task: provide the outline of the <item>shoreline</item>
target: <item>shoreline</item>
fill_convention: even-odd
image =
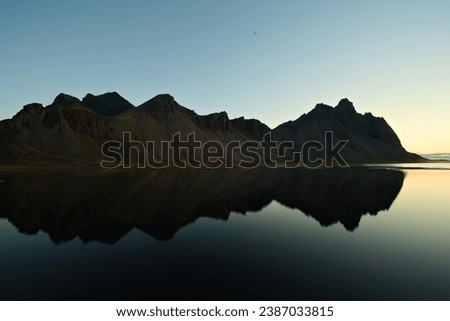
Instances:
[[[236,164],[231,167],[227,167],[223,166],[218,168],[213,168],[205,166],[199,168],[170,166],[163,168],[157,168],[148,166],[139,168],[136,164],[132,164],[129,168],[104,168],[100,167],[99,163],[91,162],[42,162],[10,163],[0,163],[0,174],[5,175],[17,173],[24,173],[31,172],[44,175],[48,173],[61,173],[93,171],[105,173],[148,171],[161,171],[174,170],[187,171],[191,170],[212,171],[237,170],[268,169],[308,169],[312,170],[331,169],[345,169],[361,167],[379,169],[383,168],[388,169],[413,170],[450,170],[450,161],[446,160],[436,161],[418,163],[416,162],[401,162],[395,163],[391,162],[375,163],[352,163],[347,167],[342,167],[338,166],[328,167],[323,166],[319,167],[310,167],[302,165],[301,166],[289,167],[284,164],[279,164],[275,167],[271,167],[263,165],[252,167],[243,167]],[[449,167],[434,167],[420,166],[422,165],[443,164]],[[0,178],[0,183],[3,181]]]

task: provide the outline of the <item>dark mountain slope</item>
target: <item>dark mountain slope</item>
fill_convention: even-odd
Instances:
[[[426,160],[418,155],[407,152],[403,147],[398,137],[389,125],[383,118],[374,116],[370,113],[362,114],[357,113],[352,103],[347,99],[342,99],[336,107],[332,107],[324,104],[319,104],[312,110],[308,113],[303,115],[294,121],[290,121],[280,125],[273,130],[279,141],[292,140],[295,142],[296,150],[300,151],[302,145],[309,140],[316,140],[322,143],[325,139],[325,131],[333,131],[333,141],[344,140],[349,141],[342,151],[342,155],[347,162],[354,163],[387,162],[420,162]]]
[[[134,108],[134,106],[128,101],[122,97],[116,92],[112,92],[96,96],[88,94],[83,98],[82,102],[85,106],[94,111],[100,115],[105,116],[114,116]]]
[[[27,105],[11,119],[0,122],[0,162],[17,162],[41,159],[98,161],[102,159],[101,146],[106,142],[111,140],[122,141],[123,133],[129,133],[131,140],[143,142],[151,141],[155,142],[154,154],[157,158],[164,159],[164,154],[161,149],[161,141],[169,141],[179,132],[181,141],[194,132],[196,140],[202,143],[215,140],[224,146],[233,141],[261,141],[264,134],[271,132],[278,141],[294,141],[297,151],[308,140],[324,141],[324,131],[333,131],[335,140],[349,140],[342,153],[346,160],[353,163],[372,162],[418,162],[426,160],[417,155],[407,152],[402,146],[396,134],[383,118],[375,117],[369,113],[362,115],[356,112],[351,102],[344,98],[335,108],[320,103],[310,112],[295,120],[283,124],[271,131],[269,127],[257,120],[240,118],[230,120],[225,111],[206,115],[199,115],[192,110],[178,104],[173,97],[167,94],[159,95],[136,107],[123,98],[115,92],[96,96],[89,94],[81,101],[77,98],[66,94],[59,94],[52,104],[46,107],[36,103]],[[239,152],[233,151],[235,162],[242,158]],[[199,149],[195,157],[200,160]]]

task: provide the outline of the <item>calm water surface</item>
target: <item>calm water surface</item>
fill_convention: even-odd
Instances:
[[[450,173],[446,164],[440,169],[377,169],[365,168],[334,170],[305,170],[183,171],[143,173],[99,174],[11,175],[0,178],[0,299],[102,299],[106,300],[175,299],[364,300],[450,300]]]

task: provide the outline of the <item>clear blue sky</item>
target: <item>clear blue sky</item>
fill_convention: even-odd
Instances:
[[[100,94],[109,91],[117,91],[136,106],[159,93],[170,93],[183,105],[201,114],[224,110],[232,117],[244,116],[259,119],[273,127],[284,121],[296,118],[320,102],[334,105],[343,97],[348,97],[362,113],[368,111],[386,118],[409,150],[417,152],[450,151],[450,1],[215,1],[211,0],[195,1],[0,1],[0,119],[11,117],[24,105],[30,102],[49,104],[58,93],[63,92],[82,98],[86,93]]]

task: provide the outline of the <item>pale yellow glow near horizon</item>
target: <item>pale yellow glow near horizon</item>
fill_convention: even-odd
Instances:
[[[357,112],[362,113],[370,112],[375,116],[384,118],[396,133],[400,140],[404,148],[410,152],[427,154],[428,153],[450,153],[450,99],[441,101],[438,97],[434,98],[420,99],[416,97],[412,97],[412,99],[404,99],[405,97],[382,99],[371,98],[371,100],[355,99],[348,97],[354,104]],[[265,114],[262,121],[268,118],[272,119],[268,123],[269,127],[273,128],[286,121],[296,119],[303,113],[309,112],[315,105],[310,103],[308,107],[299,112],[299,108],[294,108],[286,107],[285,110],[289,110],[289,116],[272,115],[272,117],[268,117]],[[341,97],[318,102],[323,102],[331,106],[335,106]]]
[[[390,82],[384,81],[384,85],[376,88],[362,86],[358,87],[357,83],[341,84],[331,82],[321,90],[317,92],[313,92],[308,96],[303,95],[293,96],[283,102],[281,107],[263,114],[262,121],[269,119],[268,123],[271,128],[276,127],[279,123],[298,118],[303,113],[307,113],[318,103],[324,103],[335,107],[341,98],[345,97],[352,101],[357,112],[362,113],[370,112],[375,116],[384,118],[396,133],[406,150],[416,153],[450,153],[450,90],[446,91],[444,87],[450,81],[442,79],[444,71],[440,71],[441,79],[437,78],[433,82],[426,80],[409,83],[403,83],[403,75],[398,75],[398,79],[393,76]],[[376,74],[380,84],[383,84],[383,74]],[[315,101],[310,98],[316,96]]]
[[[439,96],[426,96],[426,99],[411,95],[413,99],[391,99],[388,104],[379,107],[380,112],[378,116],[384,117],[399,137],[403,145],[408,151],[418,153],[429,153],[450,152],[450,103],[450,99],[444,100]]]

